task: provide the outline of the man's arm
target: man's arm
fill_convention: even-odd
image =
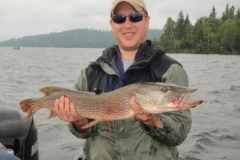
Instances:
[[[145,111],[133,101],[135,100],[133,99],[132,98],[131,103],[133,108],[136,114],[136,119],[142,122],[142,126],[148,135],[152,137],[154,139],[168,146],[176,146],[180,144],[186,139],[187,135],[190,131],[192,122],[190,110],[176,111],[159,114],[159,117],[158,117],[163,124],[164,127],[161,129],[156,127],[154,123],[154,117],[150,114]],[[185,71],[180,65],[174,64],[168,70],[163,76],[163,77],[166,81],[164,82],[169,83],[173,83],[177,85],[187,87],[188,85],[188,79],[187,75]]]

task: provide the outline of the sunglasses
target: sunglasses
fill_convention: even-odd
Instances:
[[[138,22],[142,21],[143,17],[147,17],[147,16],[140,13],[133,13],[131,14],[127,15],[129,16],[122,14],[117,14],[112,16],[112,21],[117,24],[121,24],[125,22],[127,17],[129,17],[129,19],[130,21],[135,23]]]

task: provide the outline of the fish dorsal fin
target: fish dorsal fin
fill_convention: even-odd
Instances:
[[[41,88],[40,91],[41,92],[46,95],[49,95],[50,93],[58,91],[67,90],[66,88],[51,86],[46,86],[48,87]]]

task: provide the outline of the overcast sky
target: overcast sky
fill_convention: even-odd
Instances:
[[[110,30],[109,19],[110,21],[110,9],[112,0],[0,0],[0,41],[12,38],[19,38],[24,36],[44,34],[52,32],[59,32],[74,29],[84,28],[105,29]],[[240,8],[240,0],[164,0],[145,0],[151,20],[150,25],[150,29],[162,29],[168,17],[172,17],[175,21],[179,13],[182,9],[184,15],[189,14],[190,19],[193,24],[198,18],[209,15],[214,5],[217,13],[217,17],[220,17],[225,9],[227,2],[230,7]]]

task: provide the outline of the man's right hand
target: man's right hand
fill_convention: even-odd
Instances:
[[[88,124],[88,122],[86,118],[82,117],[77,115],[74,104],[71,102],[70,101],[68,97],[62,96],[61,95],[60,99],[56,99],[54,105],[54,110],[57,115],[61,120],[66,122],[70,122],[74,124],[76,130],[80,132],[83,132],[87,130],[88,129],[82,129],[80,128],[87,124]]]

